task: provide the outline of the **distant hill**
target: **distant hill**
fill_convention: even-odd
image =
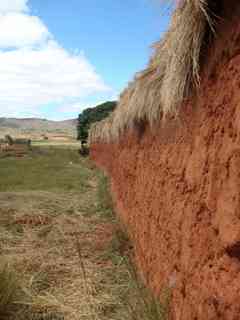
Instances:
[[[35,118],[24,118],[20,119],[16,118],[0,118],[0,137],[4,137],[6,133],[16,137],[26,137],[34,139],[39,139],[42,135],[51,136],[64,136],[75,137],[76,133],[77,119],[73,119],[61,121],[54,121],[45,119]]]

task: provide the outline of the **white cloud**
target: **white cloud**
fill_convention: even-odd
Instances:
[[[26,14],[20,13],[10,13],[0,15],[0,30],[3,30],[0,33],[0,47],[4,48],[13,47],[18,47],[38,45],[45,42],[51,36],[47,28],[44,24],[38,17],[34,16],[30,16]]]
[[[82,101],[89,96],[112,91],[105,84],[103,80],[96,72],[94,68],[84,55],[83,53],[79,54],[79,50],[72,52],[67,51],[56,42],[44,23],[38,17],[29,15],[28,0],[0,0],[0,107],[0,116],[31,116],[41,114],[41,107],[54,106],[61,104],[65,106],[70,106],[72,101]],[[69,112],[77,110],[77,106],[71,106]],[[68,111],[58,109],[63,113]]]
[[[83,111],[83,109],[85,109],[94,105],[85,104],[80,102],[76,102],[78,103],[74,103],[60,106],[58,109],[58,112],[61,113],[79,113]]]
[[[43,115],[39,109],[33,106],[30,106],[27,108],[16,107],[15,105],[15,107],[8,105],[5,107],[0,106],[0,117],[5,117],[22,118],[26,118],[30,117],[31,118],[42,118],[43,116]]]
[[[102,100],[100,101],[96,101],[93,103],[88,103],[78,102],[61,106],[58,110],[61,113],[74,113],[78,114],[82,112],[83,110],[88,108],[92,108],[105,102],[106,102],[106,100]],[[110,100],[109,98],[108,100]]]
[[[52,36],[45,25],[38,17],[28,14],[29,9],[27,5],[28,0],[0,0],[0,48],[17,48],[26,46],[30,46],[39,45],[47,41]]]
[[[95,71],[83,54],[79,55],[71,54],[54,42],[50,40],[45,46],[38,49],[26,48],[10,51],[0,51],[0,115],[5,109],[7,105],[9,109],[17,108],[18,110],[42,106],[52,103],[66,103],[67,99],[81,98],[93,94],[109,90],[101,78]]]
[[[28,11],[28,7],[27,4],[28,0],[0,0],[0,13],[18,12]]]

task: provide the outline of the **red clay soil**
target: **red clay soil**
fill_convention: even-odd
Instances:
[[[117,211],[127,226],[132,237],[136,252],[138,266],[147,284],[158,294],[166,287],[172,288],[171,318],[175,320],[214,320],[219,319],[240,320],[240,4],[236,1],[229,1],[228,4],[235,3],[234,14],[226,9],[226,15],[232,18],[225,18],[217,33],[218,36],[210,51],[209,58],[203,71],[203,81],[199,94],[183,107],[178,120],[169,120],[160,128],[135,130],[126,134],[119,143],[107,144],[99,143],[91,146],[91,157],[101,167],[108,172],[112,179],[112,190],[115,198]]]

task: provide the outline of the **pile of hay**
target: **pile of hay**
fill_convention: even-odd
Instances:
[[[143,121],[148,122],[151,126],[157,123],[169,114],[176,115],[183,101],[190,96],[194,89],[198,87],[200,83],[200,70],[202,53],[207,37],[214,29],[212,17],[216,14],[213,10],[214,4],[214,0],[182,0],[178,2],[178,6],[173,15],[170,27],[163,39],[154,45],[154,52],[146,69],[136,75],[134,79],[122,93],[117,108],[111,116],[103,121],[92,126],[90,133],[90,142],[103,141],[108,141],[116,139],[126,130],[134,127],[135,124]]]

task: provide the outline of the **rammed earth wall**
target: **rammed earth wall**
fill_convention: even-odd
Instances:
[[[226,17],[217,31],[217,36],[211,49],[207,55],[209,57],[202,72],[202,84],[197,95],[183,105],[177,120],[169,119],[163,124],[152,129],[146,126],[125,133],[117,143],[96,143],[91,146],[91,158],[110,175],[116,206],[116,210],[127,226],[134,242],[138,267],[150,287],[154,290],[155,294],[159,294],[164,287],[172,287],[172,302],[171,311],[173,320],[215,320],[219,319],[236,320],[240,319],[240,137],[240,5],[235,1],[229,1],[226,11]]]

